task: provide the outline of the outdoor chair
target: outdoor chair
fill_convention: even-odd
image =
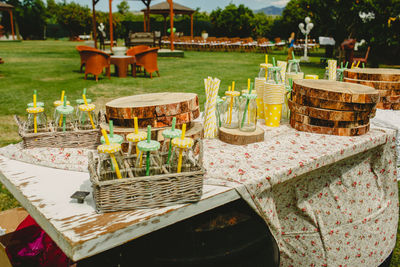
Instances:
[[[89,54],[85,53],[81,53],[81,51],[86,50],[97,50],[97,49],[92,47],[86,46],[76,46],[76,48],[80,55],[80,61],[81,59],[80,68],[80,72],[82,72],[83,66],[86,64],[87,58]]]
[[[110,55],[100,50],[95,49],[97,50],[90,49],[92,50],[82,50],[81,52],[86,59],[85,66],[85,81],[87,78],[87,74],[91,74],[95,76],[96,81],[98,81],[98,76],[102,73],[104,68],[106,68],[106,75],[110,80]]]
[[[146,45],[139,45],[137,46],[131,47],[131,48],[127,50],[126,55],[129,56],[135,56],[135,58],[137,54],[142,52],[148,50],[150,47]],[[144,66],[136,62],[136,65],[137,69],[142,70],[140,69]]]
[[[152,78],[152,72],[156,72],[159,77],[160,75],[158,70],[157,59],[157,58],[159,47],[155,47],[157,48],[150,48],[135,55],[136,59],[136,64],[139,64],[144,67],[144,72],[145,76],[147,71],[150,75],[150,78]]]
[[[357,64],[357,62],[364,63],[365,65],[367,64],[367,60],[369,55],[370,49],[370,45],[367,49],[366,53],[364,58],[358,58],[354,57],[353,60],[354,63]]]

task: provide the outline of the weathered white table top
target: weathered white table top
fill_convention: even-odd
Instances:
[[[226,187],[205,185],[202,199],[198,203],[192,204],[170,206],[165,208],[130,211],[101,214],[96,213],[94,204],[91,194],[87,197],[84,204],[79,204],[69,197],[77,190],[92,191],[88,173],[68,171],[38,166],[13,160],[0,156],[0,180],[21,204],[66,254],[70,258],[75,261],[91,256],[122,244],[156,230],[240,198],[234,189]]]

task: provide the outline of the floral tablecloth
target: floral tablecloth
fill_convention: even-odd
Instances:
[[[398,194],[396,174],[395,132],[391,130],[372,129],[368,134],[358,137],[341,137],[306,133],[294,130],[286,124],[276,129],[266,129],[265,141],[244,146],[235,146],[223,143],[218,140],[205,140],[205,165],[208,169],[206,183],[234,187],[267,223],[278,244],[281,255],[281,266],[377,266],[388,257],[395,245],[398,217]]]
[[[207,170],[205,183],[235,188],[266,222],[277,241],[280,250],[282,266],[377,266],[387,258],[395,244],[398,218],[398,198],[396,160],[396,132],[389,129],[373,129],[365,135],[357,137],[342,137],[299,132],[286,125],[282,125],[278,128],[262,127],[266,130],[264,142],[241,146],[233,146],[217,140],[204,140],[205,150],[204,164]],[[87,171],[87,156],[88,150],[43,148],[23,150],[20,144],[0,148],[0,155],[27,162],[66,170]]]
[[[378,109],[377,108],[375,117],[371,120],[371,125],[378,127],[392,129],[396,131],[396,146],[397,154],[400,155],[400,110],[384,110]],[[397,176],[398,180],[400,180],[400,157],[398,157],[397,160],[398,171]]]

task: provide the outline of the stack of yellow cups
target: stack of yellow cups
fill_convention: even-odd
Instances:
[[[265,83],[263,98],[264,102],[264,113],[266,126],[275,127],[279,127],[282,113],[282,104],[284,103],[284,99],[285,87],[283,83],[275,84]]]
[[[264,113],[264,102],[263,98],[264,90],[266,79],[264,78],[255,78],[255,87],[257,96],[256,100],[257,106],[257,119],[263,119],[265,118]]]
[[[336,75],[337,61],[335,60],[328,60],[328,74],[329,72],[328,80],[336,80]]]

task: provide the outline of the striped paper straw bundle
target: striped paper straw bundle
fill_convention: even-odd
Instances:
[[[218,92],[220,84],[220,79],[208,77],[207,79],[204,79],[205,86],[206,98],[204,124],[204,138],[217,138],[218,130],[216,114],[216,105]]]
[[[336,80],[336,75],[337,61],[335,60],[328,60],[328,72],[329,74],[328,79],[331,80]]]
[[[257,96],[256,100],[257,104],[257,119],[264,119],[264,104],[263,100],[264,88],[266,80],[265,78],[255,78],[255,87]]]

